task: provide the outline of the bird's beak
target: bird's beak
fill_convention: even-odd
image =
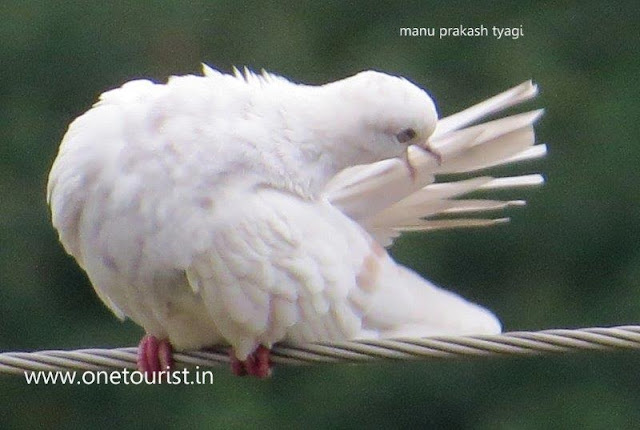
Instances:
[[[428,139],[424,143],[420,144],[410,145],[416,147],[430,154],[436,161],[438,165],[442,165],[442,158],[441,154],[433,149],[430,144]],[[410,177],[413,182],[415,182],[417,175],[417,170],[411,162],[409,155],[409,145],[403,155],[402,159],[406,165],[409,172]]]
[[[434,149],[433,148],[428,138],[424,143],[425,144],[421,144],[417,145],[418,147],[428,153],[433,157],[434,157],[438,165],[442,165],[442,154]]]
[[[405,164],[409,173],[412,182],[415,183],[417,175],[417,172],[414,166],[413,166],[409,157],[409,147],[408,145],[403,155],[402,160]]]

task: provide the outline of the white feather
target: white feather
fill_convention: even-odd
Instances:
[[[460,204],[448,200],[476,190],[499,189],[539,185],[545,181],[539,174],[512,178],[501,178],[481,177],[450,183],[431,184],[439,174],[467,173],[496,166],[530,160],[544,156],[546,152],[546,145],[535,145],[533,123],[539,119],[544,110],[537,110],[507,117],[468,127],[462,128],[486,116],[527,100],[537,94],[537,87],[530,82],[525,83],[459,113],[440,120],[430,141],[430,148],[441,156],[441,165],[431,155],[418,148],[409,151],[409,161],[415,169],[416,180],[412,180],[408,169],[398,160],[387,160],[367,166],[358,166],[341,172],[327,187],[327,197],[350,216],[359,221],[385,246],[390,246],[400,231],[415,230],[429,231],[450,228],[488,226],[503,222],[505,218],[494,220],[479,220],[471,219],[426,221],[422,218],[454,213],[453,206],[460,208]],[[495,209],[504,209],[515,204],[499,204]]]
[[[298,85],[263,71],[261,75],[234,69],[234,77],[204,66],[204,76],[172,77],[165,85],[139,79],[103,94],[94,107],[71,124],[50,173],[47,193],[53,220],[64,246],[87,272],[100,298],[120,317],[127,315],[156,337],[168,338],[177,349],[198,348],[228,342],[242,360],[260,344],[268,346],[280,341],[301,342],[396,336],[421,336],[441,334],[497,333],[501,325],[492,313],[432,284],[394,262],[374,238],[386,246],[400,231],[494,224],[502,219],[424,220],[425,216],[489,211],[522,204],[518,201],[450,200],[473,190],[523,186],[541,182],[540,175],[498,179],[484,177],[434,184],[436,175],[446,172],[462,172],[542,156],[544,145],[534,146],[533,125],[540,112],[527,113],[466,128],[471,122],[536,95],[530,82],[437,123],[434,104],[424,92],[405,80],[370,71],[320,87]],[[424,138],[435,130],[430,140],[443,161],[415,145],[405,150],[414,174],[400,158],[405,149],[396,139],[396,132],[408,127]]]

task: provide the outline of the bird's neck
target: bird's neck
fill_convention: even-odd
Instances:
[[[320,87],[309,87],[297,88],[296,92],[281,99],[281,130],[286,130],[281,141],[276,143],[275,152],[280,154],[271,176],[282,184],[287,189],[309,199],[319,198],[327,183],[342,170],[351,166],[376,161],[361,145],[366,138],[356,133],[360,128],[358,124],[350,124],[356,120],[348,100],[341,98],[336,87],[326,86]]]

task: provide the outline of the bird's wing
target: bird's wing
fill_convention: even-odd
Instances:
[[[210,245],[193,259],[186,272],[191,287],[202,299],[217,328],[242,359],[260,344],[269,346],[278,341],[301,342],[396,336],[476,333],[494,333],[500,331],[500,324],[490,312],[455,295],[433,286],[409,270],[396,264],[381,247],[355,222],[326,201],[306,201],[294,195],[266,188],[235,194],[224,204],[225,210],[203,234],[208,235]]]
[[[536,145],[533,125],[542,113],[541,109],[470,126],[485,117],[532,98],[537,94],[537,86],[528,81],[503,93],[441,120],[429,142],[430,148],[440,155],[440,160],[418,147],[409,147],[408,159],[415,171],[412,176],[403,160],[391,159],[364,166],[355,166],[340,173],[328,185],[325,192],[328,199],[345,213],[360,223],[379,241],[386,246],[403,231],[428,230],[469,226],[483,226],[503,222],[507,218],[454,218],[469,214],[502,209],[509,206],[522,205],[524,201],[452,200],[471,191],[538,185],[544,181],[538,174],[496,179],[489,176],[435,183],[436,175],[467,174],[492,167],[542,157],[547,150],[544,144]],[[424,219],[447,214],[447,219]]]

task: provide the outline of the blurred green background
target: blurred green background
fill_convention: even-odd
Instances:
[[[525,107],[547,109],[537,128],[538,140],[549,144],[548,158],[505,171],[510,174],[543,171],[548,183],[539,189],[505,193],[500,197],[528,199],[528,207],[510,211],[512,223],[498,228],[410,235],[399,241],[393,251],[397,258],[435,282],[494,309],[509,330],[630,324],[640,321],[640,155],[638,53],[640,12],[637,2],[376,2],[304,1],[287,3],[159,0],[143,2],[3,1],[0,8],[0,351],[136,345],[143,331],[131,323],[120,323],[98,300],[84,275],[59,244],[50,223],[44,192],[48,171],[69,121],[89,108],[100,92],[141,76],[161,80],[172,74],[200,73],[200,61],[227,71],[234,65],[268,69],[304,83],[325,83],[368,68],[403,75],[430,91],[444,116],[532,77],[541,86],[541,96]],[[640,362],[636,353],[585,353],[574,355],[520,359],[483,359],[460,362],[397,363],[359,366],[344,365],[278,369],[270,381],[231,377],[227,368],[217,369],[213,386],[27,386],[21,376],[0,375],[0,428],[57,428],[171,425],[181,428],[269,428],[277,426],[316,428],[405,428],[409,427],[494,429],[575,428],[637,428],[640,424]],[[459,26],[523,27],[525,36],[518,39],[399,37],[399,27]]]

